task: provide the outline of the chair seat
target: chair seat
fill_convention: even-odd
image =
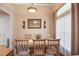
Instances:
[[[54,47],[47,47],[47,49],[45,50],[50,51],[56,51],[56,48]]]
[[[23,50],[19,51],[16,55],[19,56],[25,56],[29,55],[30,50],[29,49],[27,50]]]
[[[47,57],[48,56],[52,56],[56,55],[57,52],[55,47],[47,47],[46,52]]]
[[[27,56],[28,54],[28,52],[26,51],[21,51],[17,54],[15,55],[18,56]]]
[[[44,55],[44,51],[39,50],[35,50],[34,52],[34,56],[35,55],[41,56]]]

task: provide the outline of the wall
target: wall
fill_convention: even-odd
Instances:
[[[63,3],[55,3],[51,6],[51,10],[53,21],[53,37],[57,38],[56,37],[56,12],[65,4]]]
[[[51,8],[51,12],[53,13],[60,9],[64,4],[65,3],[54,3],[52,7]]]
[[[62,4],[56,4],[53,6],[52,7],[46,7],[46,6],[36,6],[36,8],[38,8],[38,10],[36,14],[33,14],[33,15],[30,14],[27,12],[27,7],[29,7],[29,6],[17,6],[15,7],[16,6],[10,3],[0,3],[0,8],[3,8],[10,12],[13,14],[13,20],[12,20],[12,23],[13,25],[12,25],[13,27],[12,27],[12,33],[14,35],[14,38],[16,37],[16,38],[21,38],[22,35],[22,38],[23,38],[24,34],[31,32],[32,33],[34,32],[36,34],[36,32],[40,32],[42,35],[45,34],[45,36],[42,37],[47,37],[47,36],[54,37],[55,36],[55,23],[54,22],[55,22],[55,19],[54,19],[55,17],[53,17],[53,12],[55,12]],[[36,31],[36,29],[27,29],[27,26],[26,26],[26,29],[22,29],[22,22],[24,20],[26,21],[26,25],[27,25],[27,20],[28,18],[41,18],[42,19],[42,21],[44,21],[45,20],[47,22],[47,28],[45,29],[43,28],[43,22],[42,22],[42,29],[37,29],[37,31]],[[15,11],[15,9],[17,10]],[[19,34],[21,34],[20,36]],[[49,33],[50,35],[48,35]],[[42,31],[41,30],[42,30]],[[40,31],[41,31],[41,32]],[[12,43],[12,42],[11,43]]]
[[[9,18],[10,21],[9,22],[10,26],[9,24],[9,33],[10,35],[9,34],[10,44],[10,48],[12,48],[12,44],[13,36],[15,32],[15,27],[14,29],[15,25],[15,6],[13,4],[7,3],[0,3],[0,10],[1,10],[9,14],[10,17]]]
[[[0,16],[4,16],[8,15],[8,16],[10,15],[0,10]]]
[[[0,3],[0,7],[4,8],[10,12],[14,13],[15,11],[15,6],[11,3]]]
[[[15,25],[15,5],[11,3],[0,3],[0,8],[2,8],[6,10],[11,13],[13,18],[12,23],[13,21],[12,25],[13,23],[12,27],[13,26],[12,34],[14,35],[15,33],[15,28],[16,30]]]
[[[34,6],[38,9],[37,12],[35,14],[31,14],[27,12],[27,8],[30,6],[17,6],[15,7],[16,11],[16,33],[15,38],[20,39],[24,39],[24,34],[29,34],[29,33],[33,35],[34,38],[34,34],[35,36],[38,32],[39,33],[42,35],[42,38],[48,37],[52,37],[54,33],[52,32],[54,32],[53,29],[53,25],[52,21],[53,23],[52,14],[50,10],[50,7],[42,6]],[[41,19],[42,27],[41,29],[28,29],[27,26],[27,20],[31,18],[32,19]],[[22,26],[23,26],[22,21],[25,21],[26,22],[26,26],[25,27],[27,28],[23,29]],[[43,25],[45,24],[42,22],[46,21],[46,29],[44,29]]]

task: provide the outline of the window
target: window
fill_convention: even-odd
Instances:
[[[64,48],[63,51],[66,56],[66,51],[72,52],[71,51],[71,4],[66,4],[58,10],[56,15],[57,15],[56,19],[57,17],[56,22],[56,38],[62,39],[60,41],[61,48],[62,46]]]

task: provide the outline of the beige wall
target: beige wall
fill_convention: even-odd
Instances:
[[[40,33],[44,39],[45,36],[46,37],[53,37],[53,33],[54,35],[53,30],[53,23],[52,14],[50,10],[50,7],[42,6],[35,6],[38,10],[35,14],[31,14],[27,12],[27,7],[30,7],[28,6],[16,6],[15,10],[16,8],[16,27],[15,27],[16,29],[16,33],[15,38],[19,39],[23,39],[24,38],[24,34],[29,34],[29,33],[33,35],[33,37],[38,33]],[[30,19],[41,19],[42,28],[40,29],[28,29],[27,26],[27,20]],[[23,25],[22,21],[25,21],[26,22],[26,26],[25,27],[27,28],[23,29],[22,27]],[[44,26],[44,21],[46,21],[46,29],[44,29],[43,24]]]
[[[13,33],[15,38],[24,38],[24,34],[31,33],[35,34],[40,33],[44,36],[42,37],[48,37],[46,36],[53,37],[55,34],[54,24],[53,21],[53,16],[51,10],[51,8],[50,7],[42,6],[36,6],[36,7],[38,10],[36,14],[29,14],[27,11],[27,7],[30,7],[28,6],[14,6],[13,4],[9,4],[5,3],[6,4],[0,4],[0,7],[4,8],[9,11],[12,12],[13,16]],[[40,18],[42,20],[42,28],[40,29],[28,29],[27,26],[27,22],[28,18],[36,18],[34,19],[38,18],[36,19]],[[25,20],[26,24],[26,28],[24,30],[22,27],[22,21]],[[43,23],[45,20],[47,24],[46,25],[47,28],[45,30],[43,27],[44,23]]]
[[[3,8],[8,11],[12,13],[13,17],[13,34],[15,34],[15,5],[10,3],[0,3],[0,8]]]
[[[9,11],[14,13],[15,11],[15,6],[13,4],[9,3],[0,3],[0,7],[7,9]]]
[[[43,37],[47,36],[46,37],[48,36],[53,37],[55,36],[55,25],[54,20],[55,20],[53,15],[53,11],[54,13],[58,8],[59,7],[61,6],[58,6],[63,4],[58,4],[56,5],[55,3],[55,5],[51,7],[41,6],[36,6],[36,7],[38,10],[36,14],[32,14],[34,15],[28,13],[27,11],[27,7],[30,7],[28,6],[13,6],[15,5],[8,3],[10,4],[6,3],[4,4],[0,4],[0,7],[4,8],[13,13],[13,33],[16,38],[20,38],[20,36],[22,36],[23,38],[24,34],[28,33],[32,33],[36,34],[38,32],[39,33],[40,32],[43,36]],[[39,18],[43,19],[42,20],[42,28],[40,29],[27,29],[27,19],[29,18],[36,18],[34,19]],[[23,29],[22,26],[22,21],[25,20],[26,22],[26,29]],[[45,30],[43,27],[44,23],[43,25],[44,19],[47,23],[46,27],[47,25],[47,27]],[[55,7],[56,6],[58,7]],[[22,35],[20,35],[20,34],[21,34]],[[43,35],[44,34],[46,35]]]
[[[2,11],[0,11],[0,16],[8,16],[8,14]]]
[[[30,14],[27,12],[27,7],[29,7],[29,6],[16,6],[10,3],[6,3],[4,4],[2,3],[2,4],[0,4],[0,7],[7,9],[8,11],[12,12],[13,15],[13,33],[16,38],[19,38],[21,36],[23,37],[25,33],[26,34],[26,33],[35,33],[36,34],[38,32],[39,33],[40,32],[42,35],[45,34],[45,36],[49,36],[52,37],[55,36],[55,23],[54,22],[55,19],[54,19],[53,12],[55,12],[62,4],[56,4],[54,6],[51,7],[46,7],[46,6],[36,6],[37,9],[38,9],[38,10],[36,14]],[[41,18],[42,19],[42,28],[41,29],[29,29],[27,28],[27,20],[28,20],[28,18],[35,18],[36,19],[36,18]],[[22,22],[24,20],[26,21],[26,29],[24,29],[22,28]],[[47,28],[45,29],[43,27],[44,24],[43,24],[44,20],[48,23],[46,24]],[[22,34],[20,35],[20,33]],[[57,7],[56,7],[57,6]],[[23,36],[22,35],[23,35]],[[43,37],[44,37],[44,36]]]
[[[63,3],[56,3],[51,7],[51,11],[52,13],[57,11],[59,9],[65,4]]]

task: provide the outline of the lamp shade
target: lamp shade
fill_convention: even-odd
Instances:
[[[26,9],[28,10],[27,11],[30,13],[36,13],[37,9],[34,7],[30,7]]]

